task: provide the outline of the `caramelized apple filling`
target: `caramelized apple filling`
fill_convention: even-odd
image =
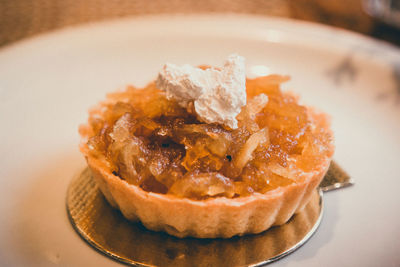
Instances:
[[[88,146],[92,155],[106,159],[112,172],[129,183],[138,186],[147,191],[196,199],[205,199],[215,197],[226,197],[230,198],[247,196],[256,192],[261,193],[293,183],[303,173],[316,171],[327,157],[331,157],[333,151],[330,145],[332,139],[325,116],[313,112],[297,103],[297,98],[290,94],[281,92],[279,85],[289,79],[283,76],[273,75],[246,81],[248,103],[237,117],[239,128],[231,129],[215,124],[205,124],[197,120],[192,108],[184,109],[175,102],[166,98],[165,94],[152,83],[142,90],[130,87],[126,91],[110,94],[106,102],[102,103],[103,108],[92,112],[89,121],[89,127],[84,130],[89,132]]]

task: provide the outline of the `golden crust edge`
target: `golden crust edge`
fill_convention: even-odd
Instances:
[[[119,209],[128,220],[141,222],[146,228],[156,231],[164,231],[174,236],[181,237],[191,236],[201,238],[214,238],[219,237],[228,238],[236,235],[253,234],[263,232],[272,226],[284,224],[291,218],[293,214],[301,210],[308,202],[314,190],[319,184],[329,167],[329,160],[320,172],[309,175],[303,177],[302,181],[261,194],[256,194],[251,196],[232,199],[224,198],[218,198],[200,201],[149,192],[143,190],[135,185],[131,185],[108,171],[104,163],[98,159],[87,157],[87,161],[96,182],[109,203],[114,207]]]

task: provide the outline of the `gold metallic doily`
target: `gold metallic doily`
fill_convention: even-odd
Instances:
[[[181,239],[164,234],[147,230],[140,223],[132,223],[125,219],[119,211],[112,208],[102,195],[92,177],[89,169],[85,169],[79,176],[72,181],[69,187],[67,197],[67,210],[71,223],[80,236],[93,247],[113,259],[136,266],[244,266],[248,265],[257,266],[271,262],[283,257],[297,249],[309,239],[319,226],[322,216],[322,190],[317,190],[314,194],[310,202],[303,211],[292,217],[289,222],[281,226],[271,228],[264,233],[228,239],[203,239],[187,238]]]

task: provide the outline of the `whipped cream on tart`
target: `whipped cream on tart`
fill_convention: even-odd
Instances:
[[[244,58],[232,54],[221,69],[166,65],[160,73],[156,81],[141,89],[128,86],[125,91],[109,94],[106,100],[90,111],[88,123],[79,127],[82,138],[81,148],[96,181],[109,203],[120,210],[127,219],[140,222],[148,229],[165,232],[178,237],[192,236],[202,238],[229,237],[264,231],[274,225],[281,225],[288,221],[293,214],[302,210],[327,171],[334,151],[332,134],[327,116],[299,103],[297,97],[280,91],[280,84],[288,80],[286,76],[273,75],[246,80],[244,74]]]

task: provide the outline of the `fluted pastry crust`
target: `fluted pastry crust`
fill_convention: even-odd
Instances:
[[[172,235],[179,237],[191,236],[201,238],[213,238],[220,237],[227,238],[237,235],[242,235],[250,233],[259,233],[275,225],[280,225],[286,223],[294,213],[301,211],[308,202],[314,190],[319,184],[328,169],[330,161],[326,161],[321,167],[319,172],[305,174],[297,179],[296,183],[270,191],[264,194],[256,193],[250,196],[230,199],[223,197],[204,200],[193,200],[175,197],[170,195],[147,192],[136,186],[128,183],[111,173],[104,161],[86,155],[88,164],[98,185],[108,201],[112,206],[119,209],[126,218],[132,221],[140,221],[146,228],[157,231],[164,231]]]

